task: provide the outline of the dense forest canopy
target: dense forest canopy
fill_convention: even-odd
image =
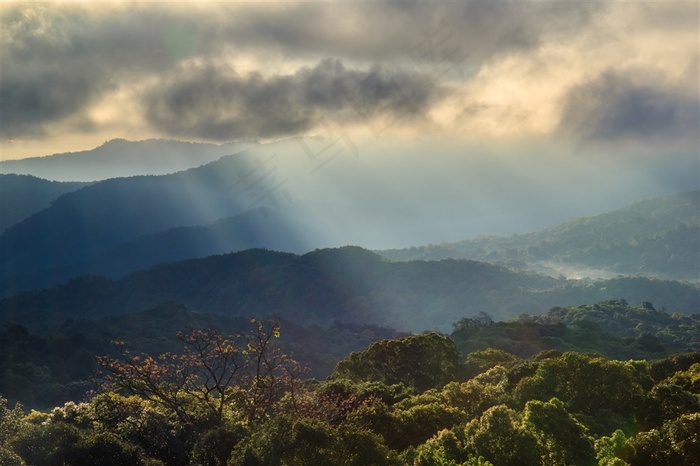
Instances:
[[[127,351],[120,342],[118,355],[98,359],[106,377],[98,392],[84,402],[69,402],[48,412],[27,412],[3,398],[0,404],[0,458],[4,464],[269,465],[323,464],[336,465],[612,465],[693,465],[700,453],[700,352],[686,352],[649,360],[615,360],[593,353],[547,350],[525,358],[492,348],[461,354],[451,338],[431,332],[378,342],[341,360],[327,380],[302,379],[303,368],[277,344],[279,326],[253,320],[250,336],[224,335],[215,330],[193,330],[179,335],[181,350],[154,358]],[[612,310],[637,318],[641,309],[626,309],[622,303],[602,303],[590,309],[554,309],[551,314],[576,320],[589,311]],[[456,324],[456,334],[495,324],[477,316],[478,325]]]

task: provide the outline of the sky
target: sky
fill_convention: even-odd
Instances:
[[[569,215],[607,210],[599,206],[619,207],[640,197],[698,188],[700,174],[698,166],[700,114],[700,13],[697,1],[515,1],[413,2],[189,2],[1,3],[0,160],[91,149],[114,137],[135,140],[159,138],[218,143],[243,140],[270,142],[301,135],[342,137],[360,161],[376,160],[373,171],[385,186],[404,185],[426,173],[439,191],[440,174],[466,172],[478,173],[464,182],[475,184],[474,192],[486,189],[497,206],[499,193],[538,192],[526,203],[541,202],[540,210],[561,210],[560,220],[566,217],[568,206],[555,197],[576,199],[582,207]]]

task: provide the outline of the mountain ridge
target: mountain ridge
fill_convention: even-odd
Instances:
[[[5,322],[14,321],[31,327],[61,324],[65,319],[95,318],[106,315],[127,313],[155,306],[167,301],[177,301],[196,311],[231,315],[279,316],[306,324],[326,324],[334,320],[390,326],[399,330],[422,331],[426,328],[449,325],[461,316],[486,311],[498,318],[512,317],[527,312],[540,312],[553,306],[566,306],[622,298],[632,302],[651,301],[674,312],[693,314],[700,306],[699,286],[640,277],[624,277],[608,280],[569,280],[513,270],[497,265],[467,260],[392,262],[358,246],[320,250],[301,255],[257,249],[159,265],[133,273],[117,281],[97,276],[83,276],[55,288],[22,293],[0,300],[0,314]]]
[[[143,175],[163,175],[189,169],[214,161],[223,156],[233,154],[254,146],[258,142],[231,142],[222,144],[200,143],[168,139],[147,139],[139,141],[134,141],[118,138],[110,140],[95,148],[87,150],[46,155],[15,160],[0,161],[0,173],[26,174],[56,181],[73,181],[92,182],[113,178]]]
[[[700,282],[700,191],[688,191],[639,201],[626,207],[594,216],[580,218],[529,233],[512,235],[508,237],[487,236],[456,242],[400,249],[377,251],[386,257],[395,260],[462,258],[491,261],[514,267],[556,275],[566,270],[593,270],[606,271],[609,278],[619,274],[653,276],[669,279],[682,279]]]
[[[60,182],[43,179],[32,175],[0,174],[0,233],[11,226],[50,206],[55,199],[66,193],[74,191],[90,184],[86,182]]]

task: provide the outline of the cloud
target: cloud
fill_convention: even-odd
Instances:
[[[104,95],[134,77],[165,70],[177,63],[179,58],[168,52],[165,34],[173,20],[173,16],[137,8],[131,11],[118,10],[114,15],[107,9],[96,10],[81,6],[14,5],[3,8],[0,25],[2,44],[2,68],[0,72],[0,130],[9,136],[42,135],[50,124],[79,114]]]
[[[384,1],[374,3],[338,2],[265,5],[241,10],[224,10],[225,27],[219,30],[221,36],[240,46],[272,49],[296,56],[321,55],[368,61],[391,60],[407,55],[423,64],[435,61],[460,61],[465,55],[471,64],[499,54],[535,48],[550,34],[566,34],[588,22],[602,6],[594,2],[559,3],[532,1],[463,2],[444,3]]]
[[[365,70],[349,69],[339,60],[326,59],[313,68],[305,67],[292,74],[267,76],[257,73],[241,76],[230,67],[209,65],[185,69],[168,80],[153,87],[144,99],[148,121],[165,134],[217,140],[291,135],[309,130],[321,120],[349,123],[380,117],[408,118],[414,120],[426,119],[433,102],[441,95],[438,84],[425,76],[400,70],[391,70],[378,66]]]
[[[565,97],[559,129],[562,133],[584,141],[612,142],[638,140],[646,143],[663,144],[682,142],[688,142],[697,148],[700,123],[700,101],[697,90],[690,92],[676,86],[666,80],[645,78],[644,73],[638,72],[634,74],[608,71],[594,79],[572,88]]]
[[[53,125],[74,118],[89,130],[90,106],[101,105],[103,97],[116,90],[138,86],[148,81],[164,79],[172,87],[171,74],[182,72],[194,84],[197,73],[210,80],[216,78],[202,73],[202,63],[231,64],[239,70],[244,61],[263,75],[288,73],[328,57],[366,69],[379,62],[386,67],[376,74],[375,93],[387,82],[386,69],[396,66],[414,65],[419,73],[439,74],[453,66],[476,67],[494,55],[536,48],[545,38],[586,22],[600,6],[584,3],[561,6],[543,2],[476,2],[436,4],[386,2],[375,4],[346,2],[314,4],[303,3],[216,4],[212,5],[136,4],[8,4],[0,12],[2,51],[0,129],[5,137],[37,136],[50,131]],[[251,134],[255,127],[271,133],[275,127],[285,132],[303,127],[316,112],[296,107],[270,123],[252,122],[244,133]],[[282,86],[304,87],[292,78],[261,78],[263,88],[283,93]],[[310,96],[304,102],[316,110],[339,104],[326,88],[317,102]],[[235,86],[254,91],[254,79],[236,78],[221,88],[233,96]],[[278,94],[270,99],[279,111],[285,106]],[[159,117],[156,109],[153,120],[162,126],[176,128]],[[374,79],[369,76],[354,76],[346,69],[345,79]],[[243,105],[248,109],[262,105],[260,101]],[[220,123],[226,125],[230,118],[223,115]],[[215,128],[210,131],[217,136],[223,131]],[[323,76],[315,76],[326,86]],[[159,105],[178,106],[161,101]],[[197,66],[187,71],[188,63]],[[295,107],[298,99],[289,101]]]

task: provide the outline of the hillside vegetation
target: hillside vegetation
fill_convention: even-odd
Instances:
[[[82,403],[69,402],[47,413],[27,412],[0,399],[0,460],[7,465],[95,464],[106,465],[355,465],[449,465],[486,466],[642,465],[693,466],[700,454],[700,352],[680,354],[654,360],[618,361],[595,354],[549,350],[527,358],[492,349],[460,355],[452,339],[433,332],[376,342],[340,361],[326,381],[302,380],[302,368],[274,343],[279,327],[254,321],[251,336],[225,335],[212,329],[180,334],[181,352],[156,358],[136,353],[119,344],[117,355],[99,358],[105,379],[96,395]]]
[[[391,260],[437,260],[449,258],[462,258],[500,263],[512,267],[537,271],[554,275],[581,276],[639,275],[698,282],[700,278],[700,192],[694,191],[636,202],[625,208],[592,217],[580,218],[573,221],[527,234],[517,234],[510,237],[483,237],[459,242],[378,252]]]
[[[26,175],[0,174],[0,233],[9,227],[50,206],[53,201],[63,194],[74,191],[89,184],[76,182],[58,182],[41,179],[33,176]]]
[[[17,324],[7,324],[0,334],[0,360],[6,362],[0,375],[0,392],[13,403],[19,401],[29,407],[46,409],[70,400],[79,401],[91,386],[90,379],[97,368],[94,357],[101,354],[113,354],[111,340],[127,341],[133,350],[154,355],[178,350],[179,342],[175,335],[182,329],[215,327],[225,334],[242,333],[250,323],[248,317],[231,317],[193,312],[176,303],[168,303],[148,310],[117,316],[110,316],[95,320],[69,320],[45,332],[35,332]],[[554,307],[544,314],[523,314],[516,318],[495,322],[488,314],[464,315],[453,323],[451,337],[463,355],[492,348],[497,355],[504,351],[520,358],[529,358],[540,352],[551,350],[596,353],[611,359],[657,359],[673,354],[700,350],[700,315],[688,316],[654,309],[649,302],[643,307],[630,306],[624,301],[617,300],[568,308]],[[360,350],[374,341],[406,335],[389,328],[375,325],[334,322],[327,325],[303,325],[292,320],[281,320],[282,337],[280,341],[303,365],[310,368],[309,376],[324,378],[330,375],[337,363],[351,352]],[[491,362],[472,357],[468,359],[467,372]]]
[[[192,310],[231,316],[276,316],[304,324],[327,324],[333,321],[389,326],[403,331],[422,331],[427,328],[449,329],[451,324],[462,317],[484,311],[499,319],[508,319],[523,313],[541,313],[553,305],[568,306],[621,298],[637,305],[647,300],[676,313],[693,314],[700,308],[698,285],[637,277],[621,277],[609,280],[569,280],[513,270],[491,264],[466,260],[392,262],[357,246],[313,251],[303,255],[255,250],[159,265],[115,280],[97,276],[85,276],[58,287],[20,294],[0,300],[0,315],[5,322],[20,323],[32,329],[45,329],[60,325],[68,319],[94,319],[102,316],[139,311],[173,300],[182,303]]]

